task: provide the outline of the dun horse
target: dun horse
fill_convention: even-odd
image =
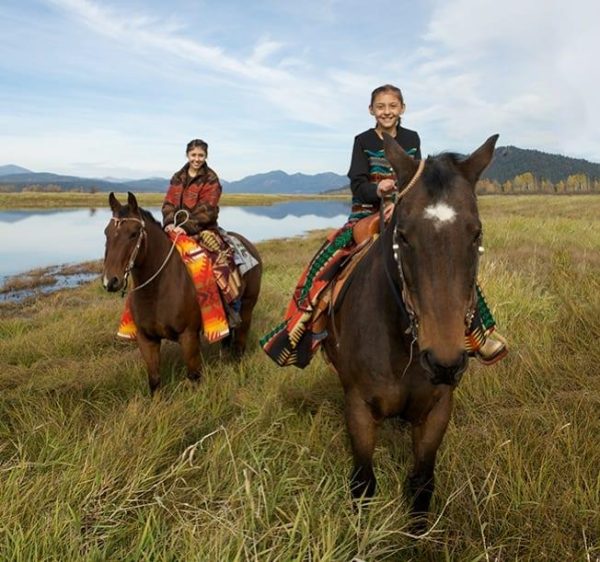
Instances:
[[[135,195],[128,193],[128,205],[121,205],[112,192],[108,198],[113,215],[105,230],[106,242],[103,282],[105,289],[111,292],[123,289],[129,269],[136,288],[130,295],[130,304],[133,317],[137,327],[137,341],[148,371],[150,389],[153,393],[160,384],[159,364],[161,339],[177,341],[181,344],[188,377],[193,380],[201,378],[201,365],[199,336],[202,326],[200,311],[193,282],[182,259],[177,251],[173,251],[172,242],[149,212],[139,207]],[[257,250],[247,239],[235,234],[259,263],[243,276],[241,295],[241,325],[235,329],[228,343],[237,357],[244,353],[253,310],[258,298],[261,282],[262,264]]]
[[[427,513],[433,491],[435,458],[451,416],[453,392],[469,362],[464,343],[465,328],[470,324],[475,304],[475,284],[482,233],[475,193],[475,184],[491,160],[498,135],[491,137],[467,159],[446,153],[420,163],[407,156],[389,136],[384,139],[385,154],[396,174],[399,187],[411,185],[396,205],[391,221],[352,274],[342,302],[328,322],[329,337],[324,341],[324,351],[339,375],[345,393],[345,415],[354,461],[350,487],[354,497],[373,496],[376,486],[372,460],[378,427],[384,418],[399,416],[411,423],[414,463],[405,487],[414,513]]]

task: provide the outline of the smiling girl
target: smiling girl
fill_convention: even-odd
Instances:
[[[353,228],[359,220],[377,212],[385,198],[392,195],[397,190],[396,177],[384,153],[383,132],[392,136],[405,152],[417,160],[421,160],[420,141],[418,133],[401,126],[401,118],[406,108],[401,89],[387,83],[372,91],[369,112],[375,119],[375,126],[355,137],[348,177],[352,194],[352,211],[345,225],[330,236],[310,262],[300,278],[286,312],[284,321],[263,337],[260,343],[266,353],[280,366],[293,365],[302,368],[307,366],[327,333],[318,329],[315,321],[317,305],[323,293],[335,278],[357,246],[353,236]],[[469,330],[465,337],[466,350],[485,364],[493,364],[507,354],[505,340],[488,337],[495,330],[495,322],[478,285],[477,288],[477,308]],[[384,212],[386,222],[391,216],[395,205],[387,202]]]
[[[216,280],[222,294],[229,319],[230,327],[235,327],[240,321],[238,312],[240,307],[239,295],[241,279],[234,261],[233,250],[222,237],[217,222],[219,211],[218,205],[222,190],[217,174],[207,165],[208,144],[199,138],[188,142],[186,149],[187,162],[172,178],[162,206],[163,226],[166,232],[185,234],[195,239],[210,255]],[[174,224],[175,215],[180,209],[189,212],[189,219],[179,227]],[[178,222],[182,218],[178,216]]]

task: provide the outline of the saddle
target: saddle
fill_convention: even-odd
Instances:
[[[357,235],[362,239],[358,244],[354,251],[348,258],[341,271],[323,292],[315,306],[312,319],[312,329],[313,333],[317,334],[325,330],[327,322],[328,311],[336,308],[337,304],[341,301],[351,278],[352,274],[357,266],[371,247],[378,235],[379,216],[375,215],[361,219],[353,229],[353,236],[356,242],[355,231],[357,225],[363,224]],[[370,234],[372,225],[376,225],[372,234]]]
[[[235,260],[234,249],[229,241],[219,230],[213,229],[206,229],[198,232],[197,239],[200,246],[210,253],[214,275],[220,290],[223,295],[226,302],[231,303],[239,297],[241,290],[242,282],[240,272]]]
[[[378,212],[361,219],[353,226],[353,238],[356,244],[359,245],[370,239],[374,239],[378,235],[380,227],[380,216]]]

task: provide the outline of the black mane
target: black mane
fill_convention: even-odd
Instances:
[[[426,166],[423,173],[423,182],[426,188],[428,194],[432,197],[440,197],[449,191],[453,184],[453,180],[458,173],[457,164],[465,158],[456,153],[451,153],[447,152],[434,156],[428,156],[426,162]]]
[[[147,222],[153,223],[161,227],[161,223],[157,221],[151,213],[145,209],[138,207],[138,211],[142,219]],[[123,205],[118,212],[118,218],[125,218],[129,217],[131,212],[129,205]]]
[[[139,206],[139,210],[141,215],[145,221],[149,221],[158,225],[159,226],[161,226],[161,223],[155,219],[151,212],[147,210],[140,207]]]

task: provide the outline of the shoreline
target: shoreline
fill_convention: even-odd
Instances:
[[[108,207],[108,193],[104,192],[94,193],[75,193],[71,192],[53,193],[31,192],[0,193],[0,211],[7,210],[26,210],[64,208],[93,208]],[[220,201],[220,206],[268,206],[278,203],[292,201],[325,200],[348,200],[348,194],[333,194],[329,195],[317,194],[248,194],[238,193],[230,194],[224,193]],[[142,206],[160,206],[164,198],[164,193],[136,193],[136,197]],[[127,199],[127,192],[115,192],[116,197],[120,200]]]

